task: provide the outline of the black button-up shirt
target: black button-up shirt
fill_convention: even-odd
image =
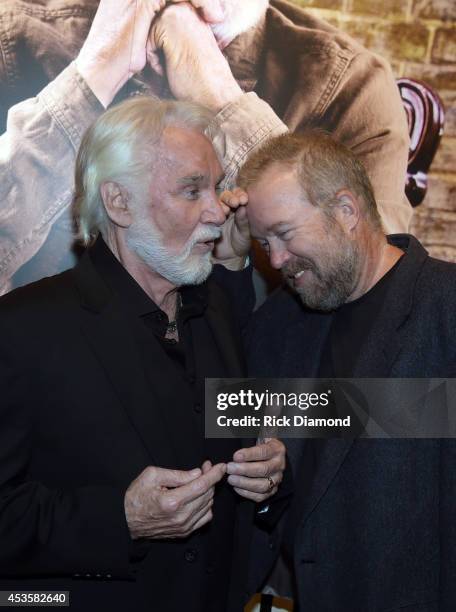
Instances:
[[[177,313],[177,321],[180,343],[165,337],[169,321],[166,313],[159,308],[134,279],[112,253],[100,235],[91,251],[91,258],[97,270],[109,287],[117,296],[126,312],[136,318],[140,319],[145,327],[152,332],[168,356],[178,368],[183,369],[190,383],[195,383],[195,370],[194,357],[189,334],[186,324],[191,317],[203,315],[207,303],[207,289],[205,285],[183,287],[179,289],[178,300],[181,304]]]
[[[125,314],[125,322],[132,334],[141,354],[141,360],[155,400],[151,409],[160,411],[169,435],[165,442],[172,448],[176,464],[160,466],[175,469],[190,469],[201,466],[205,459],[209,459],[214,463],[231,460],[233,452],[240,447],[240,440],[204,440],[204,376],[221,377],[226,376],[226,367],[210,326],[205,315],[208,304],[208,288],[206,284],[179,288],[182,303],[177,316],[179,343],[173,343],[165,338],[168,317],[143,290],[116,258],[100,236],[90,251],[90,257],[97,271],[112,292]],[[206,598],[205,612],[225,609],[230,576],[235,508],[239,499],[226,480],[216,486],[213,521],[191,536],[185,559],[198,575]]]

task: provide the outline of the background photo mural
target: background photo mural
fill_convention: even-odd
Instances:
[[[86,38],[98,6],[98,0],[3,0],[0,7],[0,130],[3,134],[0,145],[0,293],[71,267],[82,249],[75,243],[71,206],[73,194],[73,163],[79,143],[85,129],[104,108],[71,66]],[[438,145],[438,119],[442,118],[435,106],[440,98],[445,109],[444,131],[427,180],[414,167],[416,181],[427,183],[425,198],[415,209],[410,229],[436,257],[456,262],[456,49],[455,4],[450,0],[391,0],[380,3],[374,0],[297,0],[293,3],[272,0],[270,12],[275,10],[307,23],[314,18],[323,20],[389,61],[396,79],[417,79],[430,89],[427,100],[409,91],[402,95],[417,98],[417,107],[409,109],[412,119],[418,121],[422,113],[434,114],[429,123],[434,122],[433,145]],[[268,74],[268,83],[242,81],[243,61],[248,58],[237,58],[237,69],[243,89],[251,87],[270,104],[280,117],[294,129],[299,120],[292,116],[294,102],[290,97],[285,104],[274,90],[274,75]],[[170,95],[169,89],[147,66],[142,75],[127,82],[113,102],[138,91]],[[64,95],[56,98],[54,83]],[[423,166],[429,165],[430,157],[426,153]],[[231,65],[230,45],[225,52]],[[269,45],[279,47],[279,41],[269,41]],[[288,83],[290,91],[299,84]],[[292,4],[300,6],[298,14]]]

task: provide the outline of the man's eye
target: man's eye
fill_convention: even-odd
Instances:
[[[224,187],[221,185],[216,185],[215,190],[218,195],[219,195],[224,192]]]
[[[197,189],[191,189],[185,191],[185,196],[187,199],[194,200],[198,198],[199,194],[199,190]]]
[[[264,240],[257,240],[257,241],[263,250],[269,251],[269,245],[268,241]]]
[[[287,241],[291,239],[292,237],[292,232],[291,230],[287,230],[278,234],[278,237],[282,240]]]

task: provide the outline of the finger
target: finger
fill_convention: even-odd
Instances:
[[[219,0],[190,0],[191,4],[197,9],[199,10],[204,20],[209,23],[217,23],[223,21],[225,14],[220,4]],[[188,0],[171,0],[172,2],[177,3],[186,1]]]
[[[202,470],[203,474],[205,474],[209,471],[212,466],[212,464],[210,460],[206,460],[203,464],[202,466]]]
[[[262,494],[256,493],[240,488],[235,487],[234,489],[236,493],[245,498],[253,501],[259,503],[264,501],[274,494],[275,494],[278,488],[274,488],[269,494]]]
[[[190,533],[196,531],[212,520],[213,516],[213,513],[211,508],[204,516],[200,518],[200,519],[193,527]]]
[[[176,500],[178,504],[183,504],[188,503],[202,496],[210,490],[215,484],[221,480],[226,472],[226,464],[217,464],[209,469],[206,474],[202,474],[200,477],[185,485],[179,488],[178,491],[174,491],[173,493],[177,494]]]
[[[283,469],[282,463],[279,457],[275,457],[269,461],[251,462],[239,463],[231,462],[227,464],[227,474],[259,478],[266,478],[274,473],[280,473]]]
[[[247,204],[247,202],[243,196],[235,193],[234,191],[228,190],[224,190],[220,196],[220,200],[227,206],[232,210],[236,210],[239,206]]]
[[[183,538],[188,536],[196,529],[198,525],[201,526],[202,519],[206,518],[207,523],[212,517],[212,504],[207,504],[198,514],[194,516],[192,521],[176,526],[168,527],[162,531],[158,537],[161,538]]]
[[[238,199],[242,205],[246,205],[248,202],[248,194],[243,189],[239,187],[235,187],[233,190],[233,193]]]
[[[189,471],[167,469],[154,467],[150,469],[150,474],[154,479],[156,484],[160,486],[169,487],[169,488],[180,487],[189,483],[201,476],[201,469],[197,468]]]
[[[177,533],[181,533],[187,525],[190,517],[199,512],[212,501],[214,494],[214,488],[212,487],[201,496],[195,500],[185,503],[179,497],[179,489],[165,490],[161,491],[160,508],[169,523],[171,530]]]
[[[194,527],[201,519],[204,516],[212,509],[214,501],[212,498],[210,501],[201,508],[191,514],[184,528],[186,532],[191,532],[194,528]]]
[[[247,211],[245,205],[240,205],[235,212],[235,221],[237,225],[242,227],[243,228],[249,228],[249,224],[248,220]]]
[[[253,492],[262,494],[266,494],[270,493],[271,489],[271,484],[269,480],[265,478],[250,478],[241,476],[233,475],[229,475],[228,480],[229,484],[235,488],[239,488]],[[272,490],[277,489],[278,481],[272,479],[275,484]]]
[[[223,211],[227,218],[231,211],[231,208],[222,201],[220,199],[220,203]]]
[[[240,449],[234,453],[233,458],[234,462],[238,463],[254,461],[265,461],[270,459],[275,455],[276,449],[269,443],[258,445],[252,447]]]

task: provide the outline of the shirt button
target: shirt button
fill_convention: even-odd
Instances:
[[[199,414],[203,413],[202,412],[202,407],[200,403],[196,403],[194,406],[194,411]]]
[[[186,561],[191,563],[195,561],[197,558],[197,551],[194,549],[187,549],[185,552],[184,557]]]
[[[208,574],[212,574],[214,571],[214,566],[212,565],[208,565],[206,568],[206,573]]]

